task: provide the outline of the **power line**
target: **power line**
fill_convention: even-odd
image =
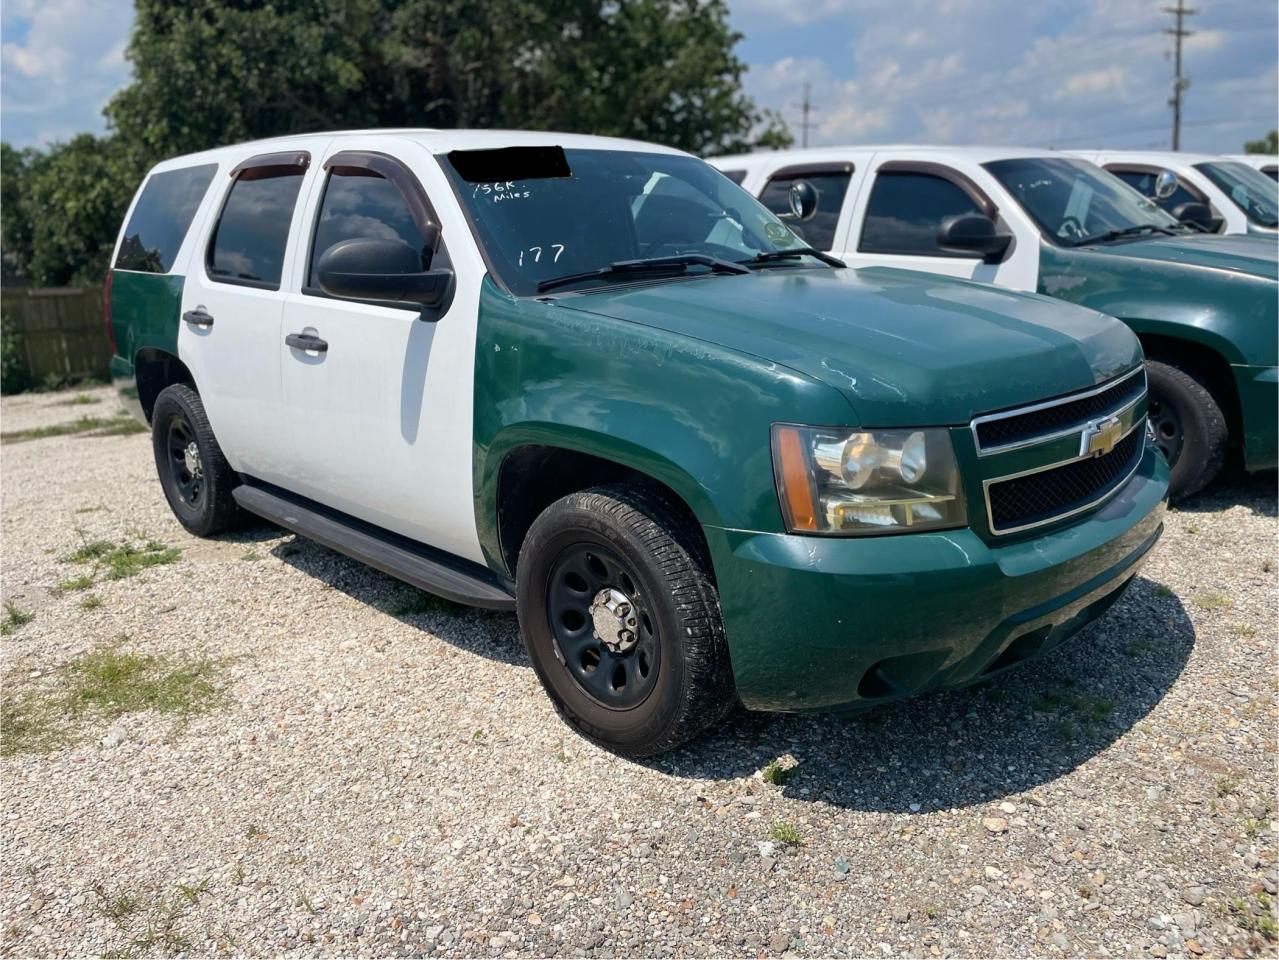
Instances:
[[[1161,8],[1164,12],[1172,14],[1175,18],[1175,28],[1164,28],[1162,32],[1174,36],[1174,73],[1173,94],[1168,104],[1173,108],[1172,138],[1171,142],[1172,150],[1176,151],[1180,149],[1180,138],[1182,103],[1183,95],[1190,85],[1189,77],[1183,77],[1182,68],[1182,48],[1184,38],[1193,35],[1193,31],[1184,29],[1185,18],[1197,14],[1197,10],[1184,7],[1185,0],[1178,0],[1175,7],[1165,6]]]

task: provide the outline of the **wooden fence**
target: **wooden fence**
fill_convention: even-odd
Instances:
[[[66,380],[107,376],[112,351],[103,323],[100,288],[13,288],[0,290],[0,333],[17,333],[28,376],[33,384],[39,384],[53,379]],[[11,341],[6,337],[6,349]]]

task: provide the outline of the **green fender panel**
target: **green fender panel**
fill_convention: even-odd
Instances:
[[[683,499],[703,525],[762,531],[783,530],[774,486],[770,444],[771,423],[790,420],[833,425],[855,424],[850,406],[838,391],[788,368],[666,330],[561,307],[551,300],[514,299],[502,293],[487,278],[481,294],[476,350],[474,426],[475,506],[481,544],[493,568],[504,571],[497,526],[498,479],[502,462],[510,452],[525,444],[559,446],[617,462],[661,481]]]

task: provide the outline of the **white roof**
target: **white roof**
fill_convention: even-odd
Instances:
[[[1031,157],[1070,157],[1069,153],[1044,148],[976,145],[961,146],[905,144],[859,144],[855,145],[820,147],[736,155],[708,158],[718,167],[725,168],[735,164],[745,164],[766,156],[771,166],[778,161],[790,163],[822,162],[852,155],[865,156],[880,152],[903,156],[962,158],[973,163],[983,163],[998,160]]]
[[[1115,161],[1166,167],[1187,166],[1205,162],[1218,161],[1223,158],[1219,155],[1183,152],[1178,151],[1128,150],[1071,150],[1070,152],[1087,159],[1092,160],[1104,154],[1108,161]]]
[[[519,146],[556,145],[572,149],[595,149],[685,155],[683,151],[664,146],[635,140],[579,134],[535,131],[480,130],[412,128],[329,131],[283,136],[229,145],[166,160],[156,165],[157,169],[188,165],[193,162],[208,162],[240,159],[262,153],[286,152],[292,149],[313,149],[317,142],[332,139],[357,140],[389,136],[417,142],[433,153],[442,153],[457,149],[469,150]]]

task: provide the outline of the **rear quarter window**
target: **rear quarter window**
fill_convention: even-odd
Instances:
[[[121,269],[152,273],[166,273],[170,271],[197,209],[217,169],[217,164],[207,164],[154,173],[147,181],[125,227],[124,234],[114,266]]]

